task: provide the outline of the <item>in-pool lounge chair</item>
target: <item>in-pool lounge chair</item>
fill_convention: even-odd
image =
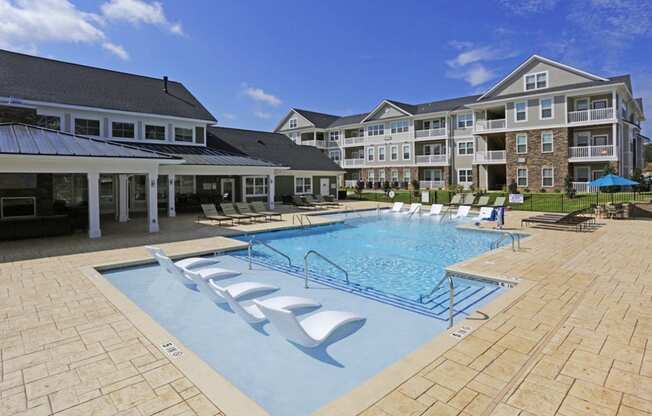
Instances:
[[[432,208],[428,211],[423,213],[422,215],[427,216],[440,215],[443,207],[443,204],[432,204],[431,207]]]
[[[488,196],[480,196],[476,204],[473,205],[476,207],[484,207],[489,205],[489,201],[490,197]]]
[[[474,217],[473,220],[477,222],[481,221],[482,220],[487,220],[493,217],[494,208],[484,206],[486,207],[481,207],[478,216]]]
[[[225,203],[220,205],[220,207],[225,216],[229,217],[239,222],[243,220],[248,220],[246,221],[252,222],[253,217],[249,215],[238,213],[233,205],[234,204],[227,204]]]
[[[268,320],[260,310],[256,304],[252,303],[248,305],[241,305],[232,294],[230,289],[217,287],[219,286],[213,285],[215,290],[229,305],[232,311],[238,315],[241,319],[250,324],[255,324]],[[317,308],[321,306],[320,303],[308,298],[293,296],[280,296],[258,301],[269,307],[275,309],[279,309],[291,311],[296,309],[312,307]]]
[[[192,275],[204,280],[213,279],[220,279],[238,276],[240,273],[236,271],[215,267],[210,267],[203,269],[194,270],[184,269],[178,266],[169,258],[160,254],[155,254],[154,256],[161,267],[176,280],[188,288],[195,289],[197,286],[195,279],[194,279],[188,275],[192,273]]]
[[[230,221],[233,226],[234,218],[219,214],[214,204],[200,204],[203,212],[203,218],[207,219],[211,221],[216,221],[220,225],[225,221]]]
[[[177,266],[183,269],[189,269],[213,265],[219,262],[215,257],[192,257],[172,262]],[[155,254],[159,254],[162,256],[166,256],[165,252],[161,248],[153,246],[145,246],[144,248],[148,251],[151,256],[155,258]]]
[[[261,219],[265,222],[267,220],[267,216],[261,213],[257,213],[251,210],[251,209],[247,203],[236,203],[236,206],[240,214],[244,215],[248,215],[252,217],[254,219]]]
[[[422,204],[418,203],[412,203],[408,211],[402,211],[401,214],[411,216],[417,213],[419,213],[422,206]]]
[[[392,207],[388,212],[395,213],[399,213],[401,212],[404,205],[404,203],[402,202],[394,202],[393,206]]]
[[[462,201],[462,194],[454,194],[449,203],[445,205],[460,205]]]
[[[474,205],[475,197],[472,193],[465,193],[462,200],[461,204],[464,205],[469,205],[473,206]]]
[[[505,204],[506,198],[504,197],[496,197],[492,206],[495,207],[503,207]]]
[[[255,201],[250,204],[253,209],[256,213],[265,215],[270,221],[273,217],[278,217],[279,220],[282,220],[282,213],[275,211],[267,210],[267,208],[263,202],[259,201]]]
[[[267,293],[278,290],[280,289],[275,286],[248,281],[246,282],[235,283],[225,287],[219,286],[212,280],[202,278],[198,273],[192,272],[188,272],[188,277],[192,279],[196,284],[198,290],[214,303],[219,304],[227,303],[227,300],[222,296],[220,291],[228,291],[234,299],[237,299],[257,293]]]
[[[457,212],[450,218],[455,219],[462,218],[466,217],[469,213],[471,208],[471,206],[465,205],[461,205],[460,207],[459,205]]]
[[[279,308],[273,308],[258,300],[253,300],[263,314],[272,324],[282,336],[291,341],[304,347],[311,348],[317,347],[327,340],[330,335],[339,328],[347,324],[366,319],[352,313],[340,311],[325,311],[314,314],[300,321],[297,318],[291,311]]]

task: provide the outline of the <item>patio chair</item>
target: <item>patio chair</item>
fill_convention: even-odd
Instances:
[[[237,299],[257,293],[261,294],[279,290],[279,288],[275,286],[248,281],[246,282],[235,283],[225,287],[219,286],[212,280],[202,278],[198,273],[192,272],[188,272],[188,277],[192,279],[196,284],[198,290],[214,303],[219,304],[227,303],[227,301],[222,295],[223,291],[228,291],[233,299]]]
[[[340,311],[325,311],[314,314],[300,321],[298,321],[295,315],[290,311],[279,308],[270,307],[263,302],[255,300],[253,301],[264,315],[278,331],[283,336],[290,341],[307,348],[313,348],[317,347],[327,340],[332,333],[343,326],[353,322],[365,320],[366,319],[352,313]]]
[[[583,215],[585,209],[580,209],[567,214],[544,214],[526,218],[521,220],[521,228],[523,225],[536,224],[566,228],[569,227],[573,227],[579,232],[588,222],[592,222],[596,221],[592,217]]]
[[[217,221],[219,226],[223,221],[231,221],[232,226],[235,220],[230,217],[224,215],[220,215],[217,210],[214,204],[200,204],[203,212],[203,218],[212,221]]]
[[[422,215],[427,216],[440,215],[443,207],[443,204],[432,204],[431,207],[432,208],[428,211],[423,213]]]
[[[312,209],[316,208],[316,206],[308,203],[299,196],[297,195],[293,195],[292,197],[292,201],[294,205],[298,208],[305,209]]]
[[[479,198],[476,204],[473,205],[476,207],[483,207],[488,206],[490,197],[485,195],[480,197]]]
[[[183,269],[189,269],[213,265],[219,262],[215,257],[211,258],[207,257],[190,257],[192,258],[187,258],[177,261],[172,262],[177,266]],[[148,251],[151,256],[155,258],[155,255],[158,254],[162,256],[166,256],[164,250],[158,247],[152,246],[145,246],[144,248]]]
[[[464,205],[469,205],[473,206],[474,205],[475,197],[472,193],[467,193],[465,194],[464,195],[461,204]]]
[[[445,205],[460,205],[462,201],[462,194],[454,194],[449,203]]]
[[[472,206],[465,205],[461,205],[460,207],[459,205],[457,212],[450,218],[455,219],[467,217],[470,211],[471,207]]]
[[[251,209],[247,203],[236,203],[236,206],[240,214],[244,215],[248,215],[252,217],[254,219],[259,219],[259,218],[265,221],[267,220],[267,216],[261,213],[257,213],[251,210]]]
[[[328,207],[332,206],[332,204],[327,202],[320,202],[314,199],[312,195],[306,195],[302,197],[308,204],[313,205],[319,207]]]
[[[282,220],[282,213],[275,211],[267,210],[267,208],[262,201],[255,201],[250,203],[250,205],[256,213],[265,215],[270,221],[273,217],[277,216],[279,220]]]
[[[243,214],[238,213],[233,205],[234,204],[221,204],[220,207],[225,216],[229,217],[239,222],[239,223],[243,220],[247,220],[251,222],[253,217],[249,215]]]
[[[504,197],[496,197],[492,206],[495,207],[503,207],[505,204],[506,198]]]
[[[476,222],[478,222],[484,220],[488,220],[494,217],[494,208],[490,207],[481,207],[478,216],[477,216],[472,219]]]
[[[404,203],[402,202],[395,202],[392,207],[388,212],[396,213],[400,213],[401,212],[404,205]]]
[[[331,204],[331,206],[336,207],[338,207],[342,205],[331,196],[318,195],[316,198],[318,202],[327,203]]]
[[[204,269],[194,270],[184,269],[176,265],[167,257],[160,254],[155,254],[154,256],[162,268],[176,280],[192,290],[197,288],[196,280],[189,276],[192,272],[192,275],[204,280],[211,279],[220,279],[238,276],[240,273],[236,271],[214,267]]]
[[[624,210],[622,204],[616,204],[618,205],[611,204],[607,204],[606,206],[606,210],[607,218],[614,219],[620,219],[624,218]]]

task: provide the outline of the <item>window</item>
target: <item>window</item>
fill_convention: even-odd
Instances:
[[[425,169],[423,173],[423,177],[425,181],[442,181],[443,179],[442,170],[440,169]],[[465,178],[468,171],[463,174]]]
[[[295,118],[291,118],[288,123],[288,127],[291,129],[297,128],[297,119]]]
[[[376,125],[371,125],[367,127],[367,135],[370,136],[375,136],[384,135],[384,125],[382,124],[378,124]]]
[[[554,185],[554,168],[550,167],[543,167],[542,170],[542,187],[553,187]]]
[[[312,192],[312,177],[295,177],[295,194],[311,194]]]
[[[407,120],[398,120],[390,123],[391,131],[392,134],[399,133],[408,132],[409,128],[409,121]]]
[[[411,157],[411,148],[410,144],[403,144],[402,150],[403,152],[403,160],[409,160]]]
[[[399,182],[399,174],[397,169],[392,169],[391,172],[391,180],[394,184],[395,183]]]
[[[458,151],[458,155],[472,155],[474,152],[474,144],[471,140],[467,142],[458,142],[458,148],[457,146]]]
[[[378,182],[383,183],[385,182],[385,170],[383,169],[379,169],[378,172]]]
[[[145,125],[145,139],[150,140],[165,140],[165,126],[151,125]]]
[[[588,110],[588,99],[586,98],[582,98],[580,99],[576,99],[575,104],[575,110],[577,111],[581,111]]]
[[[268,185],[266,176],[257,176],[255,177],[245,177],[245,192],[246,196],[267,196],[267,189]]]
[[[392,145],[390,148],[390,160],[394,161],[398,160],[398,146],[396,145]]]
[[[607,108],[607,100],[605,99],[600,99],[598,100],[593,100],[591,103],[591,108],[594,109],[602,109]]]
[[[587,166],[577,166],[574,168],[575,176],[575,181],[578,182],[589,182],[590,170],[591,169]]]
[[[411,180],[411,171],[409,168],[405,168],[403,171],[403,181],[406,182],[410,182]]]
[[[554,140],[553,133],[551,132],[542,132],[541,137],[542,150],[541,148],[542,153],[548,153],[553,152],[554,148]]]
[[[515,103],[515,122],[522,122],[527,121],[527,102],[519,102]]]
[[[444,154],[442,151],[443,147],[441,144],[437,143],[435,144],[427,144],[423,146],[423,151],[424,155],[437,155]],[[472,141],[471,144],[473,144]]]
[[[372,169],[371,168],[368,172],[368,182],[374,182],[375,177],[374,176],[374,170]]]
[[[175,178],[175,194],[191,194],[195,193],[195,175],[177,175]]]
[[[523,154],[527,153],[528,149],[527,142],[528,142],[526,134],[520,134],[516,136],[516,153],[521,154]]]
[[[74,130],[76,135],[100,136],[100,120],[84,119],[75,119],[75,126]]]
[[[128,138],[132,139],[135,138],[135,128],[133,123],[121,122],[112,122],[112,137],[117,138]]]
[[[471,183],[472,183],[472,169],[459,169],[458,172],[458,183],[466,184]]]
[[[0,218],[32,217],[36,216],[36,197],[4,197],[0,199]]]
[[[538,89],[547,88],[548,84],[548,72],[538,72],[540,73],[527,74],[524,80],[525,86],[525,90],[528,91]]]
[[[553,110],[553,99],[551,98],[543,98],[545,99],[540,99],[539,103],[540,105],[540,117],[542,120],[546,119],[550,119],[554,117]]]
[[[385,159],[385,147],[383,146],[379,147],[378,148],[378,161],[384,161]]]
[[[329,151],[329,158],[335,162],[339,162],[340,160],[340,152],[338,151]]]
[[[196,127],[195,128],[195,133],[196,143],[199,144],[204,144],[205,142],[205,128],[203,127],[198,126]]]
[[[335,142],[339,141],[340,133],[339,131],[330,131],[329,134],[329,139],[331,142]]]
[[[368,149],[367,147],[367,160],[369,161],[373,161],[374,159],[374,149],[373,147],[369,147]]]
[[[473,126],[473,114],[470,112],[466,113],[458,114],[457,119],[457,127],[460,129],[469,128]]]
[[[175,141],[180,142],[188,142],[192,143],[193,141],[193,129],[189,128],[174,127],[175,139]]]
[[[575,136],[575,146],[579,147],[588,146],[590,141],[590,133],[588,132],[577,132]]]
[[[54,130],[60,130],[61,126],[61,120],[59,116],[38,115],[35,122],[35,125],[41,127]]]
[[[527,168],[517,168],[517,185],[520,187],[527,187],[528,185],[528,172]]]
[[[604,146],[608,145],[608,135],[600,134],[602,135],[593,135],[591,139],[592,145],[595,146]]]

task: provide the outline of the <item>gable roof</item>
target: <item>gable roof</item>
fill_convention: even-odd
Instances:
[[[209,127],[207,131],[207,142],[209,147],[226,151],[239,152],[254,158],[264,159],[275,163],[281,166],[287,166],[294,170],[332,171],[335,173],[343,171],[340,167],[318,149],[314,147],[298,145],[293,142],[283,134],[259,131],[220,127]]]
[[[377,112],[386,105],[390,105],[406,115],[410,116],[415,114],[413,113],[414,109],[413,106],[408,104],[402,103],[385,99],[379,103],[376,107],[363,118],[363,122],[367,120],[370,117]]]
[[[158,159],[175,160],[180,158],[169,155],[139,148],[135,146],[125,145],[100,139],[89,138],[72,134],[19,123],[5,123],[0,125],[0,154],[21,155],[58,156],[117,158]]]
[[[279,165],[274,163],[251,157],[240,152],[231,152],[221,149],[199,146],[176,145],[170,144],[151,144],[139,144],[136,146],[143,149],[178,157],[184,160],[183,165],[200,165],[223,166],[244,166],[267,167],[274,167]]]
[[[293,108],[292,110],[298,113],[312,123],[315,127],[320,128],[326,128],[336,120],[339,116],[329,114],[321,113],[300,109]]]
[[[168,92],[164,92],[162,79],[126,73],[17,53],[0,49],[0,97],[11,97],[18,100],[27,100],[138,113],[152,114],[209,121],[217,121],[210,113],[180,82],[168,81]]]

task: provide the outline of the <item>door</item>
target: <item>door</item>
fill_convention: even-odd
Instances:
[[[223,201],[228,201],[235,202],[235,182],[233,178],[221,178],[221,194]]]
[[[330,195],[330,179],[328,178],[320,178],[320,195],[322,196],[326,196]]]

